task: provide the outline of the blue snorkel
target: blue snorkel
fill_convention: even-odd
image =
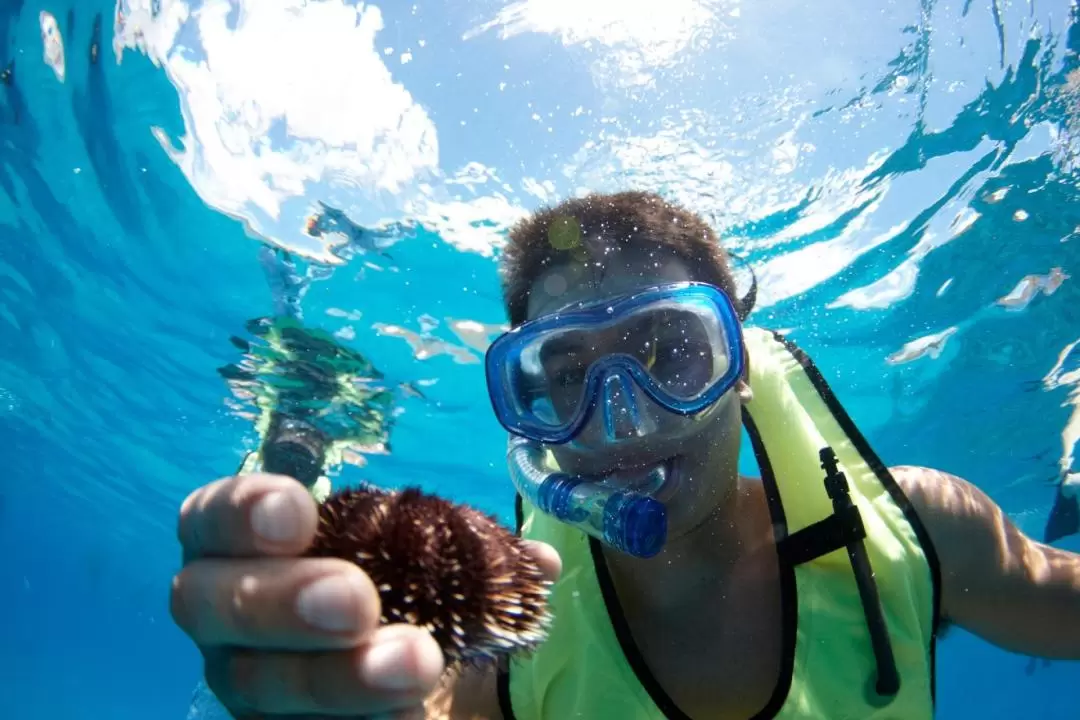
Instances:
[[[509,442],[508,459],[512,481],[520,494],[541,511],[566,524],[576,528],[620,551],[641,558],[656,556],[665,544],[667,535],[667,514],[664,505],[650,496],[630,490],[606,487],[600,482],[548,468],[542,446],[522,437],[512,436]]]

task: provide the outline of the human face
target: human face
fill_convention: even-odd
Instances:
[[[598,440],[603,431],[596,415],[583,428],[578,442],[550,446],[561,469],[586,476],[606,476],[608,481],[635,486],[657,465],[666,464],[671,470],[668,481],[655,497],[667,506],[669,539],[674,539],[699,525],[730,494],[738,477],[738,457],[741,432],[741,404],[747,397],[747,387],[742,379],[691,424],[689,432],[656,433],[613,447]],[[695,280],[687,264],[669,251],[632,246],[611,249],[598,264],[570,262],[549,268],[532,283],[527,309],[527,319],[532,320],[575,304],[613,299],[658,285]],[[686,418],[670,418],[685,423]]]

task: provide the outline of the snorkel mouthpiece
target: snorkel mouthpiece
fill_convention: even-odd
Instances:
[[[609,488],[581,476],[550,470],[545,467],[544,452],[540,446],[520,437],[510,439],[508,457],[512,479],[518,491],[541,511],[598,539],[613,548],[639,558],[648,558],[657,554],[666,542],[667,524],[666,510],[662,503],[647,495],[635,491]]]

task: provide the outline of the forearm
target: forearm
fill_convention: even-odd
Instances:
[[[1027,655],[1064,659],[1080,659],[1080,555],[1048,546],[1026,536],[990,498],[972,484],[947,473],[924,468],[900,467],[892,470],[923,521],[938,556],[942,578],[942,615],[948,620],[1005,649]]]
[[[968,598],[953,600],[948,612],[955,617],[956,622],[1002,648],[1024,654],[1055,659],[1080,660],[1080,556],[1021,537],[1014,539],[1019,562],[1014,560],[1006,581],[991,588],[968,587],[957,589]]]
[[[1033,579],[1042,586],[1038,601],[1027,611],[1037,617],[1037,640],[1042,649],[1042,657],[1080,660],[1080,555],[1040,544],[1044,565],[1043,577]]]

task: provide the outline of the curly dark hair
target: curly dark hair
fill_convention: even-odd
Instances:
[[[710,283],[725,292],[732,301],[740,318],[745,318],[754,303],[756,283],[742,300],[737,295],[728,255],[721,245],[713,229],[698,215],[653,193],[636,191],[611,194],[594,194],[567,200],[553,207],[544,207],[521,221],[512,228],[501,256],[501,270],[504,302],[511,326],[521,325],[526,318],[528,298],[532,284],[549,266],[569,261],[603,257],[606,250],[614,246],[638,245],[671,251],[693,269],[696,281]]]

